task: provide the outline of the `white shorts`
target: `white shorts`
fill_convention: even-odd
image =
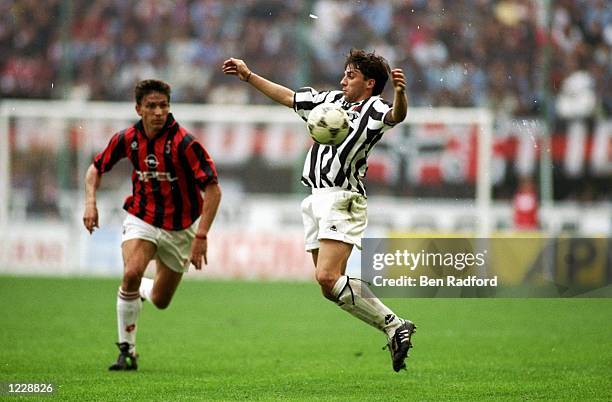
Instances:
[[[361,238],[367,224],[367,202],[365,197],[358,193],[335,187],[331,188],[314,189],[311,195],[304,199],[301,206],[305,235],[305,250],[309,251],[320,248],[319,239],[332,239],[355,245],[361,250]]]
[[[133,215],[128,213],[123,223],[122,242],[133,239],[141,239],[149,241],[157,246],[156,256],[160,258],[162,262],[175,272],[182,273],[187,272],[190,265],[189,257],[191,252],[191,245],[196,233],[197,221],[187,229],[174,231],[175,230],[167,230],[156,227],[144,221]]]

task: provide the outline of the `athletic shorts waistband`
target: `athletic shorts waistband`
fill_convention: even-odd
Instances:
[[[350,191],[340,187],[326,187],[324,188],[312,188],[312,194],[318,194],[331,193],[341,191]]]

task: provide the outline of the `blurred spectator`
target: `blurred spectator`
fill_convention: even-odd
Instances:
[[[557,112],[560,117],[566,119],[587,118],[592,117],[595,111],[596,103],[596,99],[594,87],[595,82],[591,74],[585,70],[576,68],[575,70],[571,71],[568,77],[564,79],[561,86],[561,90],[557,99]]]
[[[537,230],[539,227],[538,214],[538,200],[534,184],[532,179],[528,177],[522,177],[516,193],[512,201],[514,226],[516,230],[523,230],[528,231]]]

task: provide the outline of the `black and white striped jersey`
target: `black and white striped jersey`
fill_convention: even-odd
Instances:
[[[384,122],[384,116],[393,106],[377,95],[358,102],[347,102],[344,98],[342,91],[327,91],[319,92],[309,87],[304,87],[296,91],[294,97],[294,109],[301,118],[306,121],[311,110],[318,105],[324,103],[333,103],[341,106],[349,114],[350,124],[350,130],[345,140],[339,145],[323,145],[315,143],[311,146],[305,161],[301,180],[304,185],[314,188],[338,187],[366,195],[365,188],[362,179],[365,175],[367,170],[367,159],[374,146],[381,138],[384,132],[393,127]]]

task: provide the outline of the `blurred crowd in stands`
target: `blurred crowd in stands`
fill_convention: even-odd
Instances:
[[[557,111],[576,113],[571,100],[580,97],[587,114],[609,117],[612,106],[612,8],[608,0],[552,0],[550,63],[546,63],[546,11],[542,0],[241,0],[0,0],[0,95],[5,98],[58,98],[131,101],[134,83],[140,78],[157,77],[173,84],[174,102],[244,103],[268,103],[266,99],[235,80],[222,75],[220,65],[225,58],[233,56],[245,59],[254,71],[293,88],[308,84],[318,89],[337,88],[342,74],[344,56],[352,46],[375,50],[387,58],[391,65],[404,68],[408,78],[411,103],[418,106],[489,106],[499,113],[527,116],[540,113],[548,82],[552,95],[558,95]],[[563,104],[563,95],[570,104]]]

